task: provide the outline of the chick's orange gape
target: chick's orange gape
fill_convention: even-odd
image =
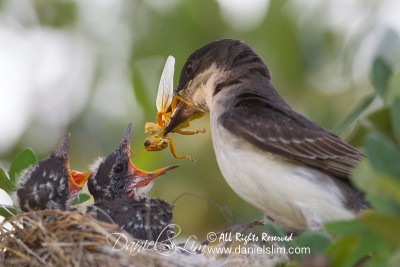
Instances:
[[[68,178],[68,182],[70,190],[73,189],[80,190],[84,185],[91,173],[89,172],[81,172],[74,170],[70,170],[70,175]]]
[[[146,122],[144,131],[150,135],[145,139],[144,144],[146,151],[161,151],[169,146],[172,154],[175,158],[185,158],[191,160],[193,160],[189,155],[178,155],[175,148],[172,138],[168,135],[164,135],[164,131],[170,120],[173,112],[179,101],[187,102],[179,96],[173,94],[173,80],[175,60],[174,56],[168,56],[160,81],[156,100],[157,114],[157,123],[150,122]],[[185,120],[185,121],[171,131],[184,135],[191,135],[199,133],[205,133],[205,129],[201,130],[181,130],[190,126],[190,121],[199,118],[205,113],[199,112]]]

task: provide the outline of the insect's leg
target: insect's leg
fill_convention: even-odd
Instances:
[[[134,154],[130,157],[136,157],[141,155],[145,153],[146,152],[148,152],[146,149],[142,151]]]
[[[196,108],[195,105],[186,100],[180,96],[176,95],[175,95],[173,99],[173,103],[175,98],[175,101],[179,100],[183,102],[189,106],[194,107],[192,108]],[[174,110],[174,109],[175,108],[171,109]]]
[[[171,117],[172,117],[170,113],[164,113],[163,116],[167,119],[171,119]]]
[[[178,100],[179,100],[177,95],[174,95],[172,99],[171,106],[172,113],[174,110],[175,110],[178,104]]]
[[[163,124],[163,117],[165,113],[163,112],[157,112],[157,121],[158,125],[162,126]]]
[[[187,155],[177,155],[177,153],[175,147],[173,143],[172,138],[168,137],[167,138],[169,142],[170,150],[172,154],[175,158],[184,158],[188,159],[192,161],[194,161],[194,159]]]
[[[184,135],[192,135],[200,133],[205,133],[206,131],[205,129],[201,130],[186,130],[178,129],[180,130],[175,130],[174,132]]]

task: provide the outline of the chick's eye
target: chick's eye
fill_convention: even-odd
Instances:
[[[119,174],[123,172],[125,168],[124,164],[122,163],[120,163],[114,167],[114,172],[117,174]]]

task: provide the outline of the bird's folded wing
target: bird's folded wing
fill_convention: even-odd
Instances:
[[[287,106],[278,108],[274,102],[259,94],[246,93],[241,96],[237,96],[235,104],[232,108],[220,115],[220,121],[225,128],[232,133],[246,140],[262,150],[277,154],[290,160],[300,162],[318,169],[324,170],[334,176],[344,178],[348,178],[352,168],[363,158],[362,153],[344,142],[338,137],[315,124],[294,111]]]

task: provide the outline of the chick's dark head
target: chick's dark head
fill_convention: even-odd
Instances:
[[[130,123],[118,147],[109,155],[106,158],[100,159],[91,166],[92,173],[88,181],[88,189],[94,198],[95,202],[100,202],[108,200],[112,200],[118,197],[126,197],[137,200],[142,199],[148,192],[156,179],[167,171],[179,166],[172,166],[164,168],[151,172],[144,171],[138,168],[131,162],[130,153],[130,139],[131,125]]]

